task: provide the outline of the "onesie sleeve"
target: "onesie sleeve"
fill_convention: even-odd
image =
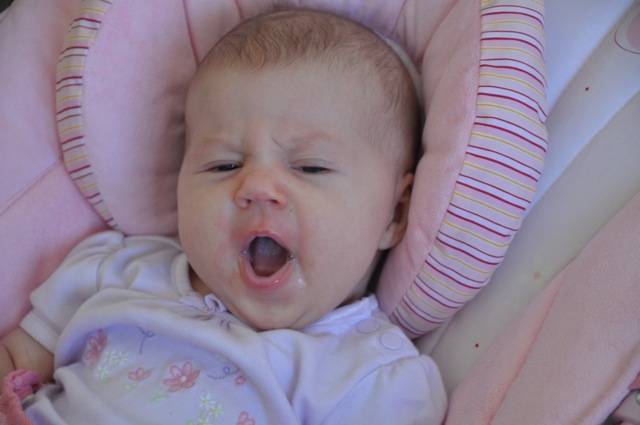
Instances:
[[[437,366],[428,356],[421,356],[408,358],[380,367],[356,384],[350,392],[323,421],[323,425],[337,424],[383,424],[406,425],[410,424],[439,425],[443,423],[446,414],[447,396]]]
[[[53,353],[59,337],[62,331],[80,305],[97,292],[99,288],[97,275],[101,264],[109,255],[122,247],[124,243],[124,237],[120,232],[108,231],[93,235],[83,241],[71,251],[57,270],[39,287],[30,295],[32,309],[22,321],[20,326],[35,339]]]

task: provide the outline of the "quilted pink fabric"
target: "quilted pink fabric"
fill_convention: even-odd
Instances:
[[[635,296],[640,278],[640,262],[636,261],[640,248],[640,194],[637,194],[589,243],[572,263],[547,286],[521,315],[487,350],[451,396],[447,424],[601,424],[626,394],[640,369],[640,335],[637,331],[640,315],[640,307]]]

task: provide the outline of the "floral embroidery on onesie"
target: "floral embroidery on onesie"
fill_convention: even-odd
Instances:
[[[91,374],[93,386],[100,387],[100,394],[106,390],[126,406],[135,405],[140,412],[154,411],[159,418],[165,415],[178,419],[174,422],[189,425],[212,425],[218,423],[234,423],[238,425],[257,425],[246,407],[240,407],[238,401],[247,399],[250,384],[237,366],[220,354],[209,353],[205,356],[184,357],[190,350],[184,350],[181,357],[176,357],[175,350],[166,349],[173,343],[152,331],[132,326],[119,325],[95,331],[87,337],[82,359],[86,372]],[[195,359],[206,358],[206,363]]]

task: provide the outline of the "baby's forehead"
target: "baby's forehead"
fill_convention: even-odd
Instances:
[[[230,120],[225,118],[229,114],[234,117],[239,116],[234,112],[250,110],[255,103],[262,104],[265,100],[270,106],[262,118],[269,117],[271,127],[290,142],[305,146],[309,149],[329,148],[334,152],[366,149],[388,155],[390,151],[401,148],[397,143],[393,146],[383,146],[394,142],[376,130],[376,124],[390,119],[391,113],[383,108],[380,101],[361,99],[361,92],[366,91],[370,97],[374,91],[381,92],[373,82],[369,83],[356,72],[329,73],[322,69],[315,69],[318,65],[314,60],[282,67],[270,66],[257,71],[244,69],[239,65],[222,67],[218,65],[212,67],[201,76],[199,85],[192,90],[193,97],[187,110],[187,136],[198,134],[218,135],[233,134],[239,123],[230,124]],[[289,98],[296,107],[282,115],[275,114],[275,105],[280,105],[280,98]],[[305,95],[292,95],[287,89],[294,90],[301,81],[305,86]],[[232,106],[220,99],[228,99],[229,91],[237,94]],[[276,89],[262,91],[258,88],[270,84],[271,79],[278,81],[270,85]],[[348,128],[348,133],[342,132],[338,138],[334,130]],[[401,124],[385,124],[387,130]],[[257,94],[245,93],[244,88]]]
[[[265,85],[269,85],[270,77],[281,73],[291,76],[291,81],[305,81],[310,97],[305,99],[306,103],[315,104],[317,100],[330,92],[338,95],[331,97],[332,108],[349,107],[349,116],[340,116],[336,119],[359,119],[352,125],[363,124],[367,127],[382,126],[388,129],[403,125],[404,119],[397,119],[397,103],[403,102],[403,96],[411,96],[411,88],[403,94],[399,81],[385,81],[370,68],[360,64],[336,69],[322,59],[306,58],[284,65],[273,64],[265,66],[258,70],[244,67],[242,63],[209,64],[206,68],[201,70],[191,84],[188,97],[195,97],[200,102],[206,102],[218,97],[216,93],[211,93],[211,87],[225,87],[227,79],[244,78],[251,82],[259,81]],[[293,97],[289,89],[293,84],[275,95],[287,98]],[[382,134],[373,133],[367,138],[375,140],[382,138]],[[339,90],[325,90],[327,86],[339,87]],[[194,108],[187,108],[188,115]]]
[[[295,107],[284,116],[294,118],[299,115],[314,122],[318,125],[335,123],[341,121],[351,121],[354,127],[360,123],[360,118],[374,110],[376,114],[383,109],[378,105],[382,91],[376,81],[353,69],[347,71],[329,72],[320,62],[313,60],[298,62],[281,66],[275,65],[263,67],[259,70],[247,69],[240,64],[222,66],[218,65],[210,66],[193,81],[189,89],[186,113],[188,117],[193,117],[214,118],[231,110],[242,111],[255,105],[262,105],[264,116],[274,117],[278,106],[282,104],[291,104]]]

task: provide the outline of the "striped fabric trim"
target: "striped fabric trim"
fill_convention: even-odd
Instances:
[[[543,166],[546,149],[546,85],[544,59],[544,8],[542,2],[534,0],[481,0],[481,45],[476,116],[462,168],[454,189],[453,197],[432,248],[412,285],[392,314],[392,320],[410,336],[415,337],[426,333],[446,321],[484,287],[501,261],[533,197]]]
[[[69,174],[80,190],[83,195],[109,226],[116,228],[116,223],[105,203],[101,194],[86,150],[82,112],[85,64],[88,53],[100,28],[104,15],[111,4],[111,0],[83,0],[75,17],[68,29],[59,58],[56,76],[56,107],[59,141],[65,164]]]

